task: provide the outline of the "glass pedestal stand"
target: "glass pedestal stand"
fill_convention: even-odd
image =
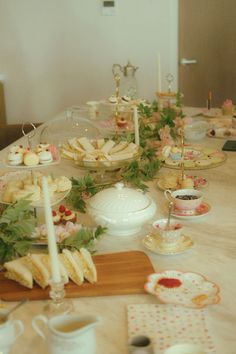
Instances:
[[[50,289],[49,294],[51,301],[45,306],[44,311],[48,317],[49,317],[61,314],[66,314],[72,312],[73,308],[73,305],[70,299],[65,299],[65,291],[64,284],[65,286],[65,282],[62,278],[62,281],[56,283],[52,281],[50,281]]]

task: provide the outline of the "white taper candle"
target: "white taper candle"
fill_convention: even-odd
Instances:
[[[159,53],[158,56],[158,63],[157,61],[158,67],[158,74],[157,72],[158,76],[158,92],[162,92],[162,87],[161,72],[161,58]]]
[[[134,106],[133,111],[134,128],[135,136],[135,144],[139,146],[140,142],[139,135],[139,128],[138,113],[137,108],[138,107]]]
[[[48,186],[47,180],[45,176],[43,176],[42,179],[42,186],[43,194],[44,208],[46,225],[47,231],[47,235],[48,247],[49,255],[51,270],[52,282],[57,283],[61,281],[61,277],[59,263],[57,248],[55,232],[54,224],[53,223],[52,212],[51,208],[50,201]]]

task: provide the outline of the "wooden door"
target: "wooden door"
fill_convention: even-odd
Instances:
[[[179,89],[184,95],[184,104],[190,106],[205,107],[209,91],[212,91],[212,106],[219,107],[226,98],[231,98],[235,104],[236,102],[236,0],[179,0]],[[181,65],[180,62],[182,58],[197,60],[197,64],[191,64]]]

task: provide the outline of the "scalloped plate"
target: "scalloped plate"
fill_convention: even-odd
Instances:
[[[188,175],[187,173],[186,177],[190,178],[193,180],[194,184],[194,188],[197,189],[206,188],[209,184],[209,182],[204,178],[200,176],[192,175]],[[164,175],[158,179],[157,183],[157,187],[161,190],[163,191],[167,189],[174,190],[181,189],[181,187],[180,185],[176,185],[176,187],[174,188],[165,187],[164,182]]]
[[[202,308],[208,305],[216,304],[221,300],[219,295],[220,289],[218,285],[210,281],[205,277],[197,273],[189,272],[184,272],[173,270],[167,270],[163,272],[151,274],[148,278],[148,280],[144,287],[147,292],[157,297],[161,302],[171,304],[181,305],[186,307],[197,308]]]

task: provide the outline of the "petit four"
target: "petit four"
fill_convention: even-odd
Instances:
[[[24,165],[30,167],[34,167],[38,165],[39,164],[47,164],[52,162],[58,160],[58,151],[55,145],[44,143],[46,144],[39,144],[33,149],[28,148],[26,149],[21,145],[14,145],[9,148],[9,153],[7,157],[7,163],[10,165],[15,166]]]
[[[49,163],[53,161],[52,155],[50,151],[44,150],[46,151],[43,151],[38,154],[39,158],[39,163],[41,164],[45,164]]]
[[[26,166],[35,166],[39,164],[39,156],[35,153],[30,151],[24,154],[24,156],[23,161]]]
[[[8,155],[8,161],[9,165],[16,166],[22,164],[23,160],[23,154],[18,152],[10,152]]]

